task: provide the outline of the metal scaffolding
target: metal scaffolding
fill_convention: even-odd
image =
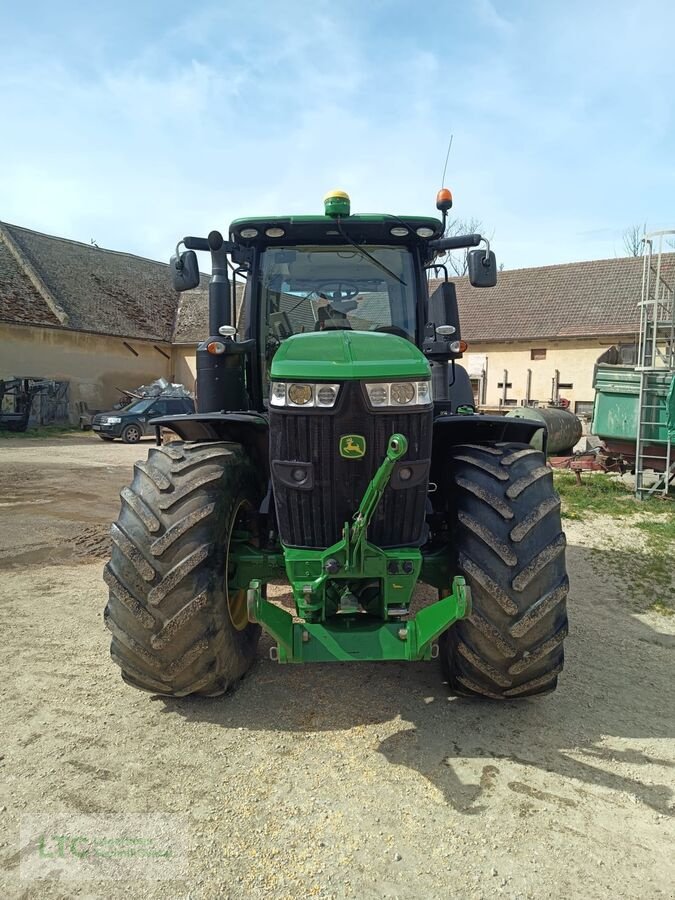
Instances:
[[[664,251],[671,252],[675,239],[675,229],[647,233],[644,238],[643,275],[640,303],[640,324],[637,370],[640,374],[636,449],[635,490],[638,500],[659,493],[667,496],[671,481],[675,478],[675,462],[672,457],[672,442],[670,430],[668,403],[675,376],[675,270],[670,265],[667,272],[663,263]],[[656,473],[653,477],[644,478],[647,471]]]

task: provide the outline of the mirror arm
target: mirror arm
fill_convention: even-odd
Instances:
[[[183,261],[181,257],[180,247],[184,244],[183,240],[179,240],[176,245],[175,252],[175,259],[174,266],[177,271],[182,271],[184,267]]]
[[[483,258],[483,265],[489,266],[490,243],[488,239],[484,237],[480,238],[486,245],[485,251],[485,255]]]
[[[437,274],[438,270],[443,270],[445,278],[445,282],[449,282],[449,277],[447,267],[445,264],[432,263],[423,267],[427,270],[432,270],[433,268],[435,274]]]
[[[204,251],[209,251],[211,248],[209,244],[209,240],[204,238],[200,238],[189,236],[185,236],[182,241],[186,249]]]
[[[428,247],[433,250],[440,251],[462,249],[478,246],[485,239],[479,234],[475,233],[467,235],[461,235],[433,240],[428,242]]]

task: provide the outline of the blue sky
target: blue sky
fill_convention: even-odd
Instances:
[[[449,135],[455,135],[446,180],[454,195],[456,216],[480,219],[494,236],[493,247],[507,268],[622,255],[622,232],[629,225],[646,222],[649,228],[675,228],[674,2],[654,0],[646,13],[636,2],[507,2],[472,0],[418,3],[387,0],[216,2],[30,2],[0,1],[3,29],[0,81],[4,127],[0,148],[0,219],[43,231],[166,260],[180,235],[226,229],[231,219],[247,215],[321,212],[323,193],[336,186],[350,192],[353,211],[433,214]]]

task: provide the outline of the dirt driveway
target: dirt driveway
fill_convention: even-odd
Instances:
[[[44,441],[5,441],[0,444],[0,692],[0,897],[4,897],[379,898],[672,898],[675,881],[673,816],[675,711],[672,663],[675,619],[639,610],[621,595],[620,560],[636,547],[623,528],[611,534],[600,522],[570,522],[568,560],[572,584],[567,665],[557,694],[537,700],[494,705],[448,699],[435,663],[286,667],[268,661],[269,641],[261,642],[259,665],[232,696],[210,700],[163,700],[127,688],[109,659],[102,614],[107,594],[101,578],[109,524],[118,514],[117,491],[129,480],[131,465],[147,448],[107,445],[85,436]],[[163,813],[186,837],[179,879],[163,884],[140,877],[107,881],[32,881],[19,876],[19,828],[22,817],[57,814]]]

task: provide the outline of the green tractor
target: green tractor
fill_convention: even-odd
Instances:
[[[475,288],[495,286],[496,256],[480,234],[443,238],[451,194],[443,190],[436,201],[442,217],[350,214],[348,195],[334,191],[325,198],[325,215],[250,218],[233,221],[227,241],[216,230],[206,238],[184,237],[171,263],[175,289],[188,291],[201,283],[196,251],[210,251],[213,272],[209,287],[209,336],[197,349],[197,413],[155,420],[156,427],[169,426],[182,440],[151,448],[147,460],[136,463],[132,485],[121,490],[121,515],[112,528],[112,557],[104,572],[110,595],[104,618],[112,634],[111,654],[129,685],[158,694],[216,696],[233,687],[253,665],[262,628],[274,639],[270,656],[281,663],[439,659],[452,693],[504,701],[553,691],[562,668],[568,585],[559,502],[544,455],[529,444],[543,423],[477,414],[467,373],[458,362],[464,352],[455,289],[438,257],[451,249],[467,248],[469,280]],[[295,610],[268,600],[267,585],[282,579],[289,583]],[[438,598],[412,613],[413,593],[421,582]],[[245,282],[241,304],[233,297],[230,269]],[[428,271],[445,272],[429,298]]]

